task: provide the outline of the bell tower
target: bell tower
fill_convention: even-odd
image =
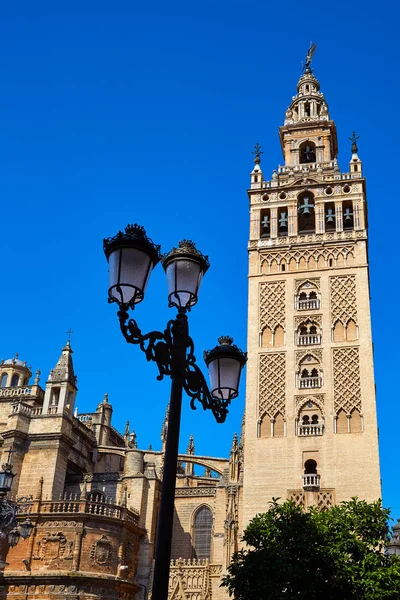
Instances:
[[[349,169],[342,173],[337,162],[338,144],[335,122],[330,117],[328,105],[310,65],[315,45],[308,53],[304,70],[279,132],[284,164],[273,171],[270,181],[265,179],[261,165],[261,148],[257,144],[248,194],[250,205],[248,350],[243,505],[244,527],[255,514],[266,510],[272,498],[290,499],[305,507],[312,505],[324,508],[354,496],[370,501],[381,496],[369,299],[366,188],[358,155],[357,136],[353,133]]]

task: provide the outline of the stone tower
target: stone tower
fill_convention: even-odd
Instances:
[[[352,139],[349,172],[341,172],[337,162],[338,146],[336,127],[309,61],[297,85],[297,91],[286,113],[279,135],[285,163],[274,170],[270,181],[265,180],[262,172],[260,146],[256,146],[249,196],[250,206],[248,354],[243,504],[244,527],[257,512],[266,510],[271,498],[291,499],[304,506],[316,505],[323,508],[354,496],[373,501],[381,496],[369,299],[366,188],[354,133]]]

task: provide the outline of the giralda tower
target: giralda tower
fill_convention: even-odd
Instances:
[[[351,158],[348,172],[341,172],[337,161],[338,147],[336,127],[311,66],[312,52],[308,53],[304,71],[297,84],[297,92],[287,110],[280,135],[284,164],[273,171],[270,181],[263,176],[260,147],[256,146],[249,193],[250,205],[248,350],[246,413],[244,457],[243,526],[258,512],[266,510],[272,497],[284,499],[289,498],[304,506],[316,505],[323,508],[355,496],[371,501],[381,496],[369,298],[366,189],[355,133],[351,139]]]

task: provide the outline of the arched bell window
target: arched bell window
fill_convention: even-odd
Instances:
[[[325,231],[332,231],[336,230],[336,221],[335,206],[333,202],[330,202],[325,204]]]
[[[297,207],[298,211],[298,233],[311,233],[315,232],[315,208],[314,197],[311,192],[304,192],[298,196],[298,203]]]
[[[1,380],[0,387],[6,387],[7,385],[7,381],[8,377],[7,373],[5,373],[1,376]]]
[[[278,236],[286,236],[288,233],[288,211],[287,207],[283,207],[278,209]]]
[[[12,377],[11,382],[11,387],[15,387],[18,386],[19,382],[19,376],[18,374],[14,374]]]
[[[260,229],[260,237],[263,238],[269,238],[270,236],[270,209],[266,209],[261,212]]]
[[[307,140],[300,145],[300,164],[316,163],[316,150],[315,143]]]
[[[346,230],[350,230],[354,229],[354,219],[353,206],[351,201],[346,201],[344,202],[343,203],[343,229]]]
[[[213,518],[211,510],[205,506],[201,506],[195,514],[193,528],[194,554],[194,558],[199,559],[210,559],[211,555],[211,541]]]

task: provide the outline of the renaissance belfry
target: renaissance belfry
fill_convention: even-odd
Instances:
[[[243,530],[254,516],[267,510],[272,498],[289,499],[306,508],[312,505],[324,509],[354,496],[371,501],[381,496],[368,283],[366,187],[355,134],[345,136],[349,167],[342,173],[337,162],[338,144],[335,125],[311,65],[312,47],[279,133],[284,162],[267,179],[261,146],[256,146],[249,192],[250,204],[248,349],[246,410],[241,433],[235,434],[229,416],[223,428],[231,428],[232,444],[225,457],[196,454],[194,436],[190,436],[185,452],[179,454],[175,490],[175,509],[168,600],[228,600],[228,591],[220,585],[234,554],[240,548]],[[157,524],[168,429],[170,425],[169,407],[160,423],[161,434],[148,449],[141,446],[141,431],[134,430],[139,398],[127,389],[124,407],[128,420],[123,434],[112,426],[114,390],[93,402],[93,398],[78,400],[94,407],[91,412],[79,413],[76,407],[78,387],[69,339],[43,386],[39,368],[31,384],[33,369],[16,355],[0,362],[0,465],[13,466],[12,496],[22,499],[17,519],[33,530],[28,538],[14,532],[9,543],[0,538],[0,600],[148,600],[152,582]],[[241,274],[238,285],[247,285]],[[167,402],[161,395],[154,402]]]
[[[366,189],[355,133],[350,139],[351,156],[348,170],[342,173],[337,162],[338,142],[335,124],[330,115],[327,103],[311,67],[314,45],[308,53],[304,70],[279,132],[284,161],[267,181],[262,169],[260,145],[255,146],[255,156],[249,192],[250,208],[248,349],[245,451],[243,526],[258,512],[266,510],[272,497],[288,498],[306,507],[312,505],[324,508],[354,496],[373,501],[381,496],[369,299]]]

